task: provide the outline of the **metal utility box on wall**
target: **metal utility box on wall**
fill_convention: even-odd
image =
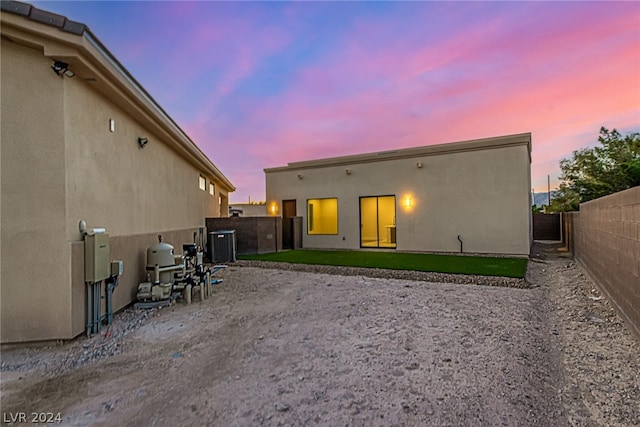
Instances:
[[[124,272],[123,269],[123,262],[122,260],[119,260],[115,261],[111,261],[111,276],[122,276]]]
[[[85,236],[85,282],[97,282],[109,278],[111,275],[110,248],[109,241],[109,236],[107,233],[88,235]]]
[[[208,247],[209,256],[212,262],[236,262],[236,241],[235,230],[220,230],[220,231],[209,232]]]

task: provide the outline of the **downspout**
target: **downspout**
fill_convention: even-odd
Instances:
[[[463,253],[463,242],[460,237],[460,235],[458,235],[457,238],[460,243],[460,253]]]

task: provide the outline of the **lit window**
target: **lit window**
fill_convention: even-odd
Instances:
[[[205,191],[206,191],[206,180],[203,176],[199,176],[199,186],[200,190]]]
[[[211,196],[215,195],[215,186],[214,184],[210,182],[209,187],[209,192]]]
[[[307,218],[308,234],[338,234],[338,198],[328,198],[326,199],[309,199],[307,202]]]

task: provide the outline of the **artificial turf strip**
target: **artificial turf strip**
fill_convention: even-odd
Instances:
[[[524,278],[527,265],[527,259],[523,258],[485,257],[473,256],[405,253],[391,252],[355,251],[332,251],[303,249],[272,253],[239,256],[238,259],[307,264],[312,264],[404,270],[447,273]]]

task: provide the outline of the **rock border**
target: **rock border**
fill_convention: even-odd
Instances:
[[[525,289],[529,289],[534,286],[524,278],[515,278],[507,277],[441,273],[406,270],[399,270],[372,268],[338,266],[326,265],[302,264],[268,261],[246,260],[238,260],[229,266],[250,267],[327,274],[350,276],[361,276],[375,278],[394,279],[418,281],[437,283],[446,283],[491,286]]]

